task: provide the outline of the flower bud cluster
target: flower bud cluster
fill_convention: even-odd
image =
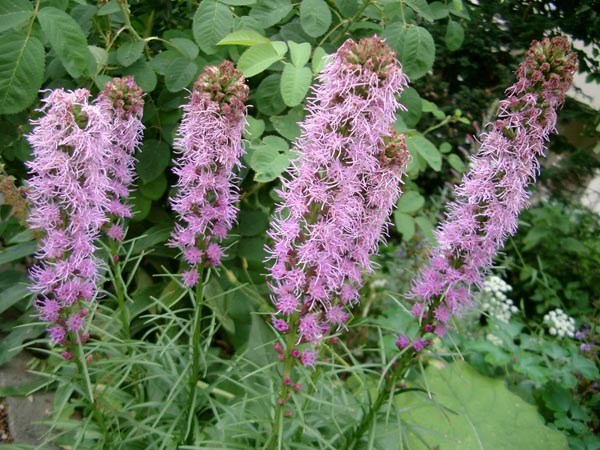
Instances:
[[[548,333],[553,336],[558,336],[559,338],[563,338],[567,337],[572,338],[575,336],[575,319],[569,316],[561,309],[559,308],[551,311],[544,315],[543,320],[548,329]]]
[[[491,317],[506,323],[509,322],[513,314],[517,314],[519,311],[518,307],[514,305],[513,300],[507,297],[506,293],[512,291],[512,287],[498,276],[490,276],[485,280],[480,299],[481,308]]]
[[[181,274],[184,285],[191,288],[199,282],[198,266],[218,266],[224,253],[220,243],[227,235],[235,220],[237,212],[236,203],[239,197],[234,169],[239,167],[243,150],[241,137],[245,122],[245,104],[248,94],[248,88],[241,73],[235,69],[231,61],[225,61],[220,66],[207,66],[195,84],[188,103],[183,106],[184,114],[174,145],[178,158],[174,161],[175,167],[174,172],[178,177],[177,192],[170,202],[180,220],[172,234],[169,245],[180,249],[189,268]]]
[[[142,90],[136,84],[132,76],[121,78],[114,78],[105,85],[103,91],[99,94],[97,104],[103,109],[108,112],[111,119],[110,134],[111,141],[108,171],[110,182],[108,194],[109,198],[109,205],[108,212],[112,217],[111,223],[106,233],[110,238],[116,241],[123,241],[125,234],[122,220],[132,216],[131,206],[128,202],[130,187],[135,178],[135,160],[134,153],[141,143],[144,127],[141,121],[144,104]]]

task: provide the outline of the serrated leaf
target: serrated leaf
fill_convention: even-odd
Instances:
[[[38,15],[38,19],[45,35],[68,73],[74,78],[78,78],[84,74],[89,64],[90,58],[93,58],[87,47],[87,40],[79,24],[65,12],[53,7],[46,7],[41,9]]]
[[[281,75],[277,74],[271,74],[262,80],[257,89],[254,95],[258,111],[264,115],[271,116],[281,113],[286,107],[286,106],[281,96],[280,89],[280,83]]]
[[[249,162],[250,167],[256,172],[254,180],[258,182],[269,182],[279,177],[288,166],[290,161],[290,156],[288,144],[284,139],[274,136],[266,136],[259,145],[253,146],[253,152]]]
[[[244,138],[251,140],[255,140],[260,138],[264,132],[265,128],[265,122],[261,119],[257,119],[251,116],[247,116],[247,125],[244,131]]]
[[[129,41],[120,46],[116,52],[117,60],[122,66],[127,67],[129,66],[138,60],[142,54],[145,46],[145,41]]]
[[[462,26],[457,22],[449,20],[447,26],[445,38],[446,47],[451,51],[455,51],[461,48],[464,40],[464,30]]]
[[[456,170],[461,173],[465,171],[465,166],[463,162],[459,156],[455,154],[450,154],[448,157],[448,162],[452,168]]]
[[[157,83],[157,78],[155,73],[150,64],[144,59],[142,58],[121,72],[124,75],[132,75],[140,88],[146,93],[152,92],[155,88]]]
[[[171,43],[180,54],[190,60],[194,60],[198,57],[199,53],[199,48],[194,42],[189,39],[183,38],[172,38],[170,41]]]
[[[168,165],[171,157],[169,147],[166,142],[164,142],[152,139],[144,141],[141,151],[136,155],[138,161],[136,166],[136,170],[143,183],[149,183],[156,179],[164,172]]]
[[[320,73],[323,69],[325,65],[326,61],[327,54],[322,47],[317,47],[313,53],[312,62],[312,70],[315,75]]]
[[[3,0],[0,4],[0,32],[11,29],[17,28],[27,22],[31,17],[33,10],[31,2],[27,0]]]
[[[280,87],[282,97],[287,106],[292,107],[300,104],[304,99],[310,86],[312,79],[312,71],[307,67],[301,67],[299,68],[291,64],[286,64],[282,74]]]
[[[409,191],[400,196],[397,204],[396,211],[403,213],[409,213],[414,212],[418,210],[424,205],[425,201],[424,197],[415,191]]]
[[[304,31],[311,37],[319,37],[326,33],[331,25],[332,19],[331,12],[327,4],[324,0],[303,0],[300,5],[300,23]]]
[[[441,154],[433,143],[420,134],[416,135],[406,137],[407,146],[410,152],[418,154],[423,157],[430,167],[437,171],[441,171],[442,159]]]
[[[14,32],[10,32],[0,36],[0,114],[11,114],[16,113],[24,109],[34,101],[41,86],[44,74],[44,49],[42,43],[37,39],[33,37],[28,38],[24,35]]]
[[[397,115],[401,117],[407,127],[414,128],[418,123],[422,114],[422,103],[421,98],[418,93],[414,88],[411,87],[404,89],[400,97],[400,102],[406,109],[406,111],[398,111]]]
[[[171,92],[178,92],[193,82],[195,76],[198,72],[198,68],[195,62],[189,60],[181,57],[178,57],[173,60],[169,66],[168,72],[165,76],[165,82],[167,89]]]
[[[419,15],[428,21],[433,22],[434,18],[430,6],[426,0],[404,0],[405,3]]]
[[[256,45],[249,48],[241,55],[237,65],[238,70],[242,71],[245,77],[249,78],[262,72],[268,68],[274,63],[280,60],[281,57],[270,43]]]
[[[257,4],[251,7],[249,15],[259,21],[260,25],[264,28],[268,28],[276,24],[286,17],[292,9],[292,5],[291,0],[262,0]]]
[[[247,30],[243,29],[230,33],[218,42],[217,45],[231,45],[252,46],[260,44],[266,44],[270,43],[270,40],[256,31],[252,30]]]
[[[200,4],[193,18],[192,30],[195,41],[203,52],[210,55],[217,51],[217,43],[223,39],[232,30],[234,22],[233,14],[229,7],[214,0],[203,0]]]
[[[288,45],[290,53],[290,57],[293,64],[297,67],[304,67],[310,59],[311,51],[311,45],[305,42],[300,44],[298,44],[292,41],[288,41]]]
[[[435,58],[435,45],[432,36],[425,28],[416,26],[407,27],[402,23],[396,22],[387,27],[383,32],[382,36],[390,47],[396,51],[405,73],[413,81],[425,75],[432,66]]]
[[[145,197],[151,200],[159,200],[167,188],[167,180],[163,172],[158,177],[151,181],[140,185],[138,191]]]
[[[397,231],[402,234],[403,240],[408,241],[414,236],[415,232],[415,223],[413,217],[407,214],[396,211],[394,213],[394,221]]]

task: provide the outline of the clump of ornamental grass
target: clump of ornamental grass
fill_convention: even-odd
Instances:
[[[101,226],[107,222],[110,184],[107,167],[109,163],[111,140],[110,117],[107,111],[89,102],[90,92],[84,88],[70,92],[58,89],[51,92],[43,101],[40,118],[32,121],[33,129],[27,138],[32,148],[33,159],[27,163],[31,176],[28,182],[27,195],[31,206],[28,220],[30,228],[41,231],[42,237],[36,255],[39,261],[30,271],[31,288],[37,296],[35,303],[41,319],[49,324],[49,334],[53,343],[69,346],[87,338],[82,334],[90,302],[96,297],[102,262],[94,253]],[[73,355],[66,351],[64,356],[69,358]]]
[[[285,347],[279,345],[276,349],[285,363],[282,388],[278,401],[279,406],[285,403],[292,389],[296,389],[291,372],[296,360],[307,366],[315,366],[319,345],[332,331],[344,327],[350,316],[350,308],[358,302],[358,290],[363,284],[363,272],[372,271],[370,257],[374,254],[386,230],[389,215],[400,193],[400,182],[408,160],[408,153],[403,136],[392,130],[396,111],[401,107],[396,98],[409,83],[401,69],[393,51],[378,37],[369,37],[359,41],[347,40],[336,53],[328,66],[322,73],[307,106],[308,116],[300,125],[302,132],[295,145],[296,156],[278,195],[283,199],[277,208],[269,235],[274,241],[268,250],[272,261],[269,279],[273,302],[277,310],[272,323],[278,331],[287,335]],[[281,418],[280,407],[276,413],[276,422]],[[279,426],[277,422],[274,426],[274,437]]]
[[[174,145],[177,155],[174,172],[178,176],[177,193],[171,200],[172,207],[180,219],[173,232],[169,245],[180,249],[188,267],[182,274],[183,284],[187,287],[194,287],[199,281],[199,267],[219,265],[224,253],[221,242],[226,237],[236,218],[237,212],[236,202],[239,198],[234,169],[239,168],[243,149],[241,137],[245,122],[246,109],[245,104],[249,90],[241,73],[228,60],[217,66],[208,66],[196,81],[188,103],[183,106],[184,114]]]
[[[110,222],[106,233],[108,237],[120,243],[125,238],[124,219],[132,217],[132,206],[128,201],[130,193],[130,187],[135,179],[135,166],[136,160],[134,154],[142,139],[144,127],[141,121],[144,105],[142,89],[136,85],[132,76],[121,78],[114,78],[108,82],[98,96],[97,105],[108,113],[111,119],[111,127],[110,164],[108,168],[108,174],[110,178],[110,184],[108,193],[109,201],[108,210],[110,217]]]

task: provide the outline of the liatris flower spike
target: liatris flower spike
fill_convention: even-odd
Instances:
[[[270,272],[270,284],[277,313],[272,322],[276,329],[293,337],[292,345],[305,343],[300,361],[305,365],[314,366],[316,345],[332,330],[342,327],[348,319],[350,306],[358,301],[358,289],[362,284],[362,272],[371,270],[370,256],[375,253],[385,231],[389,215],[400,193],[399,185],[408,160],[404,137],[391,130],[396,111],[401,107],[396,98],[407,85],[408,80],[399,66],[394,52],[378,37],[369,37],[358,41],[348,40],[342,45],[321,75],[307,107],[309,114],[301,124],[302,133],[295,145],[296,157],[279,193],[283,201],[277,207],[272,227],[269,232],[274,244],[268,249],[273,262]]]
[[[561,106],[577,67],[577,57],[570,49],[568,40],[562,36],[533,42],[518,70],[516,83],[506,90],[507,98],[500,102],[498,118],[494,123],[490,132],[483,134],[481,146],[477,154],[472,157],[472,167],[456,190],[456,200],[449,205],[445,221],[436,232],[439,247],[433,250],[429,263],[421,272],[413,287],[411,295],[418,300],[413,307],[414,314],[425,319],[424,323],[435,324],[443,330],[446,322],[464,306],[471,303],[471,287],[475,285],[481,288],[486,273],[492,265],[495,254],[509,236],[516,232],[519,212],[528,205],[527,187],[534,183],[539,169],[538,157],[543,155],[545,142],[555,129],[557,109]]]
[[[114,78],[106,84],[104,88],[98,96],[97,105],[108,113],[111,119],[111,141],[108,174],[111,179],[109,194],[109,212],[112,217],[105,234],[115,241],[122,241],[125,234],[123,220],[132,216],[131,206],[128,202],[131,184],[135,178],[135,160],[134,153],[141,143],[144,127],[141,121],[144,104],[142,90],[136,84],[132,76],[121,78]]]
[[[175,226],[169,245],[181,249],[188,268],[182,275],[184,285],[192,288],[199,280],[198,266],[218,266],[223,255],[220,241],[226,237],[236,218],[238,194],[234,169],[240,166],[240,159],[243,153],[241,137],[245,122],[245,104],[249,90],[241,73],[235,69],[231,62],[225,61],[220,66],[207,66],[196,82],[188,104],[184,105],[184,114],[174,146],[179,155],[175,162],[174,172],[178,176],[177,193],[171,203],[181,222]]]
[[[94,255],[96,241],[101,226],[107,222],[109,180],[106,169],[109,155],[110,141],[110,117],[102,108],[88,103],[90,92],[83,88],[70,93],[57,88],[46,98],[41,109],[42,118],[32,121],[33,131],[27,138],[32,147],[33,159],[28,164],[31,176],[28,182],[28,198],[31,203],[29,222],[30,228],[40,230],[44,235],[38,248],[37,257],[41,260],[30,272],[31,288],[37,295],[36,305],[41,319],[49,323],[49,332],[53,343],[68,345],[82,338],[81,333],[88,310],[88,303],[96,296],[100,262]]]

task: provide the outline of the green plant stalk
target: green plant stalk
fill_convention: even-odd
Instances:
[[[139,41],[143,41],[143,39],[137,32],[131,24],[130,15],[129,5],[127,4],[127,0],[118,0],[117,3],[118,3],[123,14],[125,20],[125,24],[135,39]]]
[[[113,269],[112,271],[113,285],[115,289],[116,298],[119,306],[119,316],[121,321],[123,334],[128,341],[131,337],[130,328],[130,319],[125,297],[126,287],[125,283],[121,275],[121,267],[118,258],[118,250],[116,247],[117,243],[111,242],[111,257]]]
[[[282,431],[284,407],[292,388],[291,386],[285,384],[283,380],[287,377],[291,378],[292,370],[295,362],[295,358],[291,356],[291,349],[294,348],[297,338],[295,325],[292,325],[287,336],[285,349],[286,355],[282,377],[282,382],[279,394],[275,400],[275,409],[270,437],[267,446],[268,450],[273,450],[281,448],[280,442]]]
[[[194,317],[190,347],[192,355],[192,363],[189,381],[189,388],[188,405],[187,409],[189,418],[194,414],[194,410],[197,383],[200,379],[199,375],[200,367],[200,346],[199,344],[201,332],[202,312],[204,289],[204,267],[199,267],[199,281],[196,287],[194,299],[195,303],[194,308]],[[184,434],[184,439],[187,444],[192,444],[193,436],[190,432],[191,428],[186,426]]]

